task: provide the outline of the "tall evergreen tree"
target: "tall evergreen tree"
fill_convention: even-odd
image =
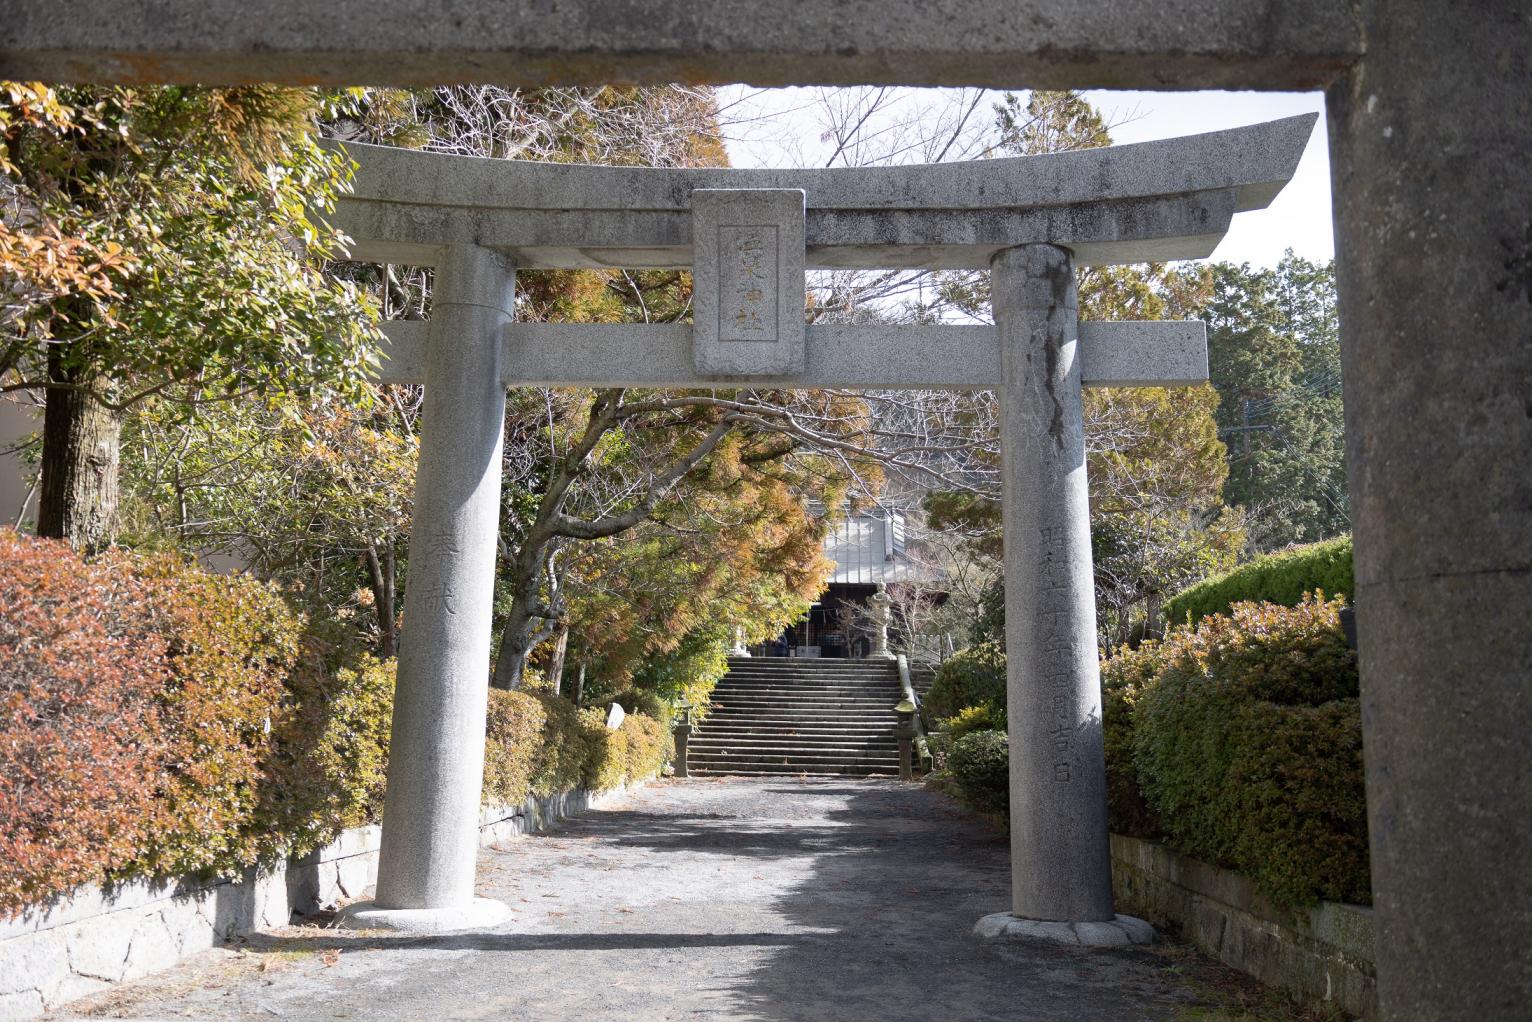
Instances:
[[[1351,527],[1344,464],[1344,432],[1333,264],[1305,260],[1289,252],[1273,270],[1220,264],[1213,267],[1214,295],[1201,314],[1209,326],[1210,375],[1219,394],[1218,425],[1229,451],[1229,476],[1224,488],[1225,501],[1246,509],[1251,546],[1262,552],[1297,542],[1311,542],[1344,533]]]

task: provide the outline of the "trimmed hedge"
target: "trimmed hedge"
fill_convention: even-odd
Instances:
[[[1101,673],[1103,696],[1103,739],[1106,764],[1106,788],[1109,827],[1115,832],[1151,839],[1161,836],[1160,828],[1141,791],[1133,757],[1133,745],[1137,705],[1142,692],[1153,684],[1163,664],[1159,646],[1147,640],[1136,650],[1121,650],[1118,655],[1102,660]]]
[[[113,553],[85,562],[65,545],[0,530],[0,915],[10,914],[82,885],[136,876],[233,873],[313,850],[347,827],[377,820],[381,814],[395,665],[352,652],[292,611],[274,587],[242,575],[211,575],[178,558]],[[548,692],[491,692],[486,732],[484,801],[505,804],[582,786],[604,788],[658,774],[669,752],[669,730],[657,720],[633,714],[613,733],[597,711],[582,711]]]
[[[125,868],[134,862],[155,824],[155,795],[161,785],[168,741],[164,711],[156,698],[170,680],[164,639],[148,626],[151,615],[147,587],[135,577],[81,562],[61,543],[26,542],[10,530],[0,530],[0,909],[13,908]]]
[[[1237,603],[1230,614],[1207,617],[1198,628],[1175,630],[1167,640],[1122,650],[1102,662],[1104,744],[1109,820],[1113,831],[1164,841],[1176,850],[1243,874],[1277,902],[1299,906],[1323,898],[1367,903],[1370,891],[1357,667],[1338,620],[1342,601],[1309,597],[1291,609],[1270,604]],[[952,716],[932,739],[932,748],[946,750],[945,770],[962,800],[982,811],[1006,811],[1003,733],[974,728],[1003,719],[1003,712],[986,699]],[[1003,678],[1004,658],[985,650],[980,661]]]
[[[1196,623],[1209,615],[1228,614],[1236,602],[1267,602],[1289,607],[1297,606],[1306,596],[1316,591],[1332,596],[1351,596],[1354,592],[1352,539],[1348,536],[1265,555],[1223,574],[1211,577],[1184,589],[1164,604],[1165,620],[1173,626]]]
[[[952,741],[947,768],[957,785],[964,800],[980,811],[1007,814],[1009,807],[1008,735],[998,730],[978,730]]]
[[[1357,667],[1338,620],[1341,602],[1310,598],[1291,609],[1268,604],[1235,604],[1231,615],[1207,617],[1198,629],[1177,631],[1163,645],[1120,654],[1109,669],[1117,677],[1142,679],[1122,687],[1132,692],[1131,733],[1110,738],[1119,760],[1124,743],[1132,748],[1132,769],[1155,828],[1179,851],[1240,872],[1278,902],[1299,906],[1321,899],[1367,902],[1370,886]],[[1118,792],[1117,816],[1132,813]]]
[[[630,714],[616,731],[606,728],[604,712],[593,708],[578,711],[568,700],[545,691],[490,691],[486,733],[484,804],[518,804],[531,795],[544,796],[581,787],[604,791],[658,775],[671,753],[669,728],[650,716]]]
[[[942,732],[954,741],[968,734],[983,730],[1006,731],[1008,722],[1005,708],[986,703],[981,705],[967,707],[941,722],[940,728]]]
[[[988,706],[1003,710],[1006,703],[1006,666],[1005,651],[998,641],[980,643],[962,651],[945,661],[938,670],[936,678],[924,701],[927,714],[934,719],[951,717],[970,707]]]

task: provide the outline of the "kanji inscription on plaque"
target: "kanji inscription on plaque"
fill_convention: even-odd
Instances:
[[[801,372],[804,367],[804,193],[800,190],[751,189],[729,190],[702,189],[692,192],[694,271],[693,337],[696,367],[702,374],[768,376]]]

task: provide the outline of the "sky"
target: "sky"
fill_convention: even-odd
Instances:
[[[1308,112],[1320,112],[1320,118],[1293,179],[1267,209],[1238,214],[1212,259],[1272,267],[1288,248],[1313,261],[1334,258],[1327,142],[1322,93],[1150,92],[1088,91],[1085,95],[1112,126],[1113,143],[1124,144],[1236,127]],[[737,114],[739,121],[725,130],[732,164],[739,167],[819,165],[829,156],[830,146],[821,139],[822,123],[815,117],[809,89],[760,90],[732,87],[720,91],[726,115]],[[907,109],[938,108],[941,90],[909,90]]]

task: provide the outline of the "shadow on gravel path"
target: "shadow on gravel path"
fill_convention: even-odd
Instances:
[[[507,901],[515,917],[498,931],[425,937],[296,926],[261,934],[90,1002],[77,1003],[72,1013],[121,1018],[446,1020],[451,1019],[605,1020],[722,1019],[884,1022],[891,1020],[1118,1020],[1237,1017],[1212,1013],[1222,996],[1159,953],[1140,950],[1090,951],[980,940],[970,933],[975,920],[1009,902],[1008,847],[1004,835],[935,792],[885,779],[846,781],[738,778],[659,783],[550,832],[486,851],[480,861],[480,893]]]

